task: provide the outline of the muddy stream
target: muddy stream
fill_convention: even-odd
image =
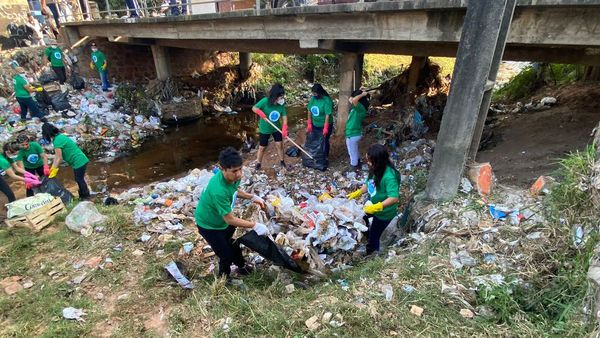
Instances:
[[[132,186],[141,185],[174,177],[184,174],[194,168],[202,168],[217,161],[218,154],[226,145],[241,149],[246,135],[254,137],[257,141],[258,117],[251,111],[249,106],[236,110],[240,113],[236,115],[223,115],[200,120],[182,125],[165,128],[165,134],[145,141],[140,148],[109,163],[104,163],[92,158],[87,170],[88,183],[94,192],[115,192],[124,190]],[[58,177],[68,189],[75,192],[77,188],[73,178],[72,168],[61,167]],[[304,115],[304,107],[287,107],[288,121],[291,129]],[[24,189],[16,185],[12,187],[17,195],[24,195]]]

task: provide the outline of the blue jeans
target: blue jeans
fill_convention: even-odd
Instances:
[[[99,71],[99,73],[102,83],[102,89],[103,91],[107,91],[110,86],[110,84],[108,80],[108,71],[106,70],[102,71]]]
[[[186,15],[187,13],[187,4],[188,0],[181,0],[181,13],[178,6],[172,7],[171,8],[171,15],[176,16],[181,14],[182,15]],[[177,0],[170,0],[169,3],[171,5],[177,5]]]
[[[42,111],[40,109],[37,104],[31,97],[27,98],[20,98],[18,97],[16,98],[20,106],[21,110],[21,119],[26,119],[28,111],[31,111],[31,116],[33,117],[37,117],[44,120],[44,115]]]
[[[137,5],[136,7],[134,0],[125,0],[126,6],[129,9],[130,17],[139,17]]]

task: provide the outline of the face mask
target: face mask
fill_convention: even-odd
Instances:
[[[19,156],[17,155],[12,155],[14,156],[9,155],[9,158],[11,159],[15,159]]]
[[[51,45],[52,48],[57,48],[57,45]]]
[[[27,74],[25,73],[21,73],[19,74],[23,77],[26,77]]]
[[[96,48],[92,48],[92,51],[95,52],[99,49]]]
[[[285,101],[284,98],[281,98],[277,100],[277,103],[280,105],[284,105]]]

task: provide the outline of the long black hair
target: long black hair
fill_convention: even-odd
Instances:
[[[285,93],[284,87],[281,84],[277,83],[272,86],[269,92],[269,95],[268,100],[271,105],[275,104],[279,97],[283,96]]]
[[[12,153],[17,152],[20,150],[20,146],[17,142],[13,141],[11,142],[5,143],[2,148],[2,150],[4,157],[9,158],[9,152]]]
[[[47,122],[43,124],[42,129],[42,136],[46,141],[51,142],[54,137],[60,133],[59,129],[55,126]]]
[[[370,99],[369,101],[370,95],[366,95],[359,100],[359,103],[367,110],[368,110],[370,103]],[[352,92],[351,97],[355,97],[362,94],[363,92],[363,91],[359,89]]]
[[[379,186],[384,174],[386,169],[388,166],[394,170],[394,171],[399,182],[400,176],[398,172],[391,161],[389,154],[386,147],[377,143],[370,146],[368,150],[367,155],[368,159],[371,164],[369,167],[369,176],[373,176],[377,187]]]
[[[329,97],[330,96],[326,90],[325,90],[321,84],[317,83],[316,83],[312,86],[311,91],[316,94],[317,98],[322,98],[325,96]]]

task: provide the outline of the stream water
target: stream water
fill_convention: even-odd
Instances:
[[[167,128],[164,135],[148,140],[137,150],[110,163],[104,163],[92,160],[87,171],[91,181],[90,184],[94,191],[111,190],[121,190],[129,186],[143,184],[182,174],[193,168],[201,168],[217,161],[218,154],[224,147],[231,146],[240,149],[246,135],[253,136],[257,133],[258,118],[248,107],[239,110],[239,115],[222,115],[218,118],[202,119],[192,123]],[[291,128],[303,115],[304,107],[288,107],[288,122]],[[61,170],[60,179],[70,186],[73,182],[71,170]]]

